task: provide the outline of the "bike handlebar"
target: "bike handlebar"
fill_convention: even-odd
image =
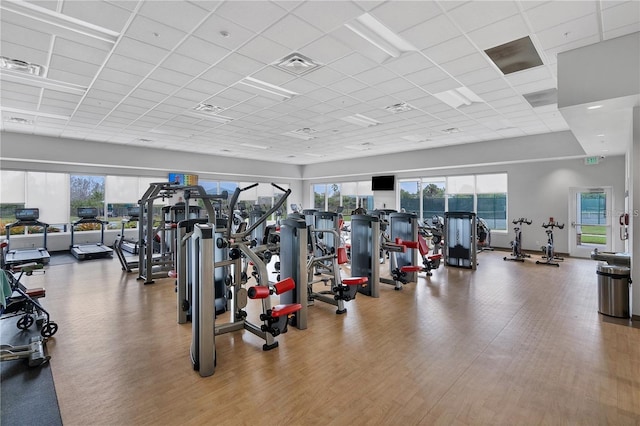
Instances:
[[[516,220],[513,220],[512,223],[515,224],[520,224],[524,223],[528,225],[532,224],[532,220],[529,220],[525,218],[520,218]]]
[[[555,227],[559,228],[557,229],[562,229],[564,228],[564,224],[559,224],[556,222],[550,222],[548,223],[544,224],[543,222],[542,227],[547,228],[551,227],[552,229]]]

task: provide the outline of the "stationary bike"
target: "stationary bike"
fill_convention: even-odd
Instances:
[[[560,224],[554,221],[553,217],[550,217],[548,223],[543,223],[542,225],[546,230],[548,240],[546,246],[542,246],[541,249],[543,253],[543,259],[546,259],[546,261],[536,261],[536,264],[549,265],[560,267],[559,263],[553,261],[562,261],[565,259],[555,255],[554,247],[554,243],[553,230],[555,226],[559,229],[564,229],[564,224]]]
[[[531,256],[523,252],[522,251],[522,245],[521,228],[523,223],[529,225],[533,222],[525,218],[520,218],[511,222],[515,225],[514,229],[515,233],[515,239],[511,241],[512,251],[511,257],[505,257],[502,259],[506,261],[508,260],[519,261],[524,262],[524,259]]]

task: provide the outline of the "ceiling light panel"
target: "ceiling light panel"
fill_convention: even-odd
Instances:
[[[361,127],[370,127],[375,126],[382,123],[374,119],[361,114],[355,114],[355,115],[343,117],[341,119],[352,124],[357,125]]]
[[[294,92],[273,84],[251,77],[246,77],[237,83],[244,89],[250,90],[254,93],[274,97],[274,96],[283,100],[289,99],[299,94]]]
[[[47,78],[40,77],[33,75],[15,71],[3,70],[0,74],[0,78],[3,82],[5,81],[52,90],[81,95],[85,93],[86,87],[74,84]]]
[[[539,55],[529,36],[528,36],[485,50],[486,54],[505,75],[543,65],[542,60]]]
[[[406,52],[415,51],[416,49],[413,45],[392,31],[371,14],[366,13],[345,24],[347,28],[387,55],[393,58],[397,58]]]

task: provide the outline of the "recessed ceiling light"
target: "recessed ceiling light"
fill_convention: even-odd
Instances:
[[[242,143],[241,146],[247,147],[250,148],[261,149],[265,150],[269,148],[268,146],[259,145],[255,144],[246,143]]]
[[[368,42],[388,55],[395,58],[399,57],[402,53],[417,50],[414,46],[396,34],[379,21],[372,15],[366,13],[344,25],[353,32]]]
[[[258,90],[257,94],[268,94],[273,95],[286,100],[298,95],[298,93],[289,90],[255,78],[251,77],[246,77],[238,82],[238,83],[256,90]]]
[[[473,103],[480,103],[484,101],[472,91],[466,87],[461,87],[454,89],[445,91],[438,93],[432,95],[448,105],[453,108],[458,108],[464,105],[467,106],[471,105]]]
[[[597,109],[602,108],[603,105],[593,105],[586,108],[589,110],[593,110]]]
[[[600,137],[604,137],[606,135],[604,134],[599,134],[596,136]]]
[[[388,111],[394,113],[399,113],[406,112],[414,109],[413,108],[413,107],[408,104],[404,102],[403,102],[392,105],[391,105],[385,108]]]
[[[344,121],[363,127],[368,127],[375,126],[381,123],[381,122],[361,114],[356,114],[354,115],[340,118]]]
[[[72,117],[36,111],[32,111],[15,108],[9,107],[0,106],[0,110],[2,111],[31,116],[42,117],[53,119],[64,120],[68,120]]]
[[[528,103],[534,108],[552,104],[557,104],[557,88],[553,88],[526,94],[523,94],[523,96]]]

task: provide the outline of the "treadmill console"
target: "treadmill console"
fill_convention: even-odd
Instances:
[[[80,219],[95,219],[98,215],[98,209],[93,207],[79,207],[77,210],[77,214]]]
[[[15,216],[17,220],[24,221],[34,221],[38,220],[39,216],[39,209],[37,208],[24,208],[22,209],[16,209],[15,212]]]

